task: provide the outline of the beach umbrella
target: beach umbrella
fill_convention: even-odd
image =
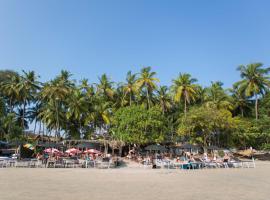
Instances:
[[[174,147],[177,149],[186,150],[190,152],[191,153],[195,151],[196,152],[197,151],[198,153],[199,147],[197,146],[189,143],[186,143],[182,144],[179,146]]]
[[[80,150],[75,148],[72,148],[65,151],[65,152],[69,154],[78,154],[82,152]]]
[[[191,144],[189,143],[184,143],[186,144],[181,144],[183,145],[179,146],[175,148],[184,149],[190,149],[191,150],[192,149],[197,150],[195,149],[199,149],[199,147]]]
[[[150,145],[146,147],[145,146],[145,150],[152,151],[167,151],[166,147],[162,146],[162,145],[157,144],[155,145]]]
[[[60,148],[64,146],[63,144],[59,143],[40,143],[42,144],[38,144],[38,146],[48,148]]]
[[[43,151],[46,153],[59,153],[61,152],[57,149],[53,148],[48,148]]]
[[[82,150],[82,148],[93,149],[99,149],[100,148],[100,144],[99,143],[91,142],[83,142],[85,143],[81,143],[76,146],[77,148],[81,148]]]
[[[26,148],[31,149],[29,150],[34,150],[34,146],[32,144],[26,143],[28,144],[24,144],[23,147]]]
[[[213,150],[211,151],[218,150],[222,150],[222,149],[216,146],[212,145],[211,145],[206,148],[209,150]]]
[[[101,154],[101,152],[95,149],[89,149],[85,151],[84,152],[84,153],[97,154]]]

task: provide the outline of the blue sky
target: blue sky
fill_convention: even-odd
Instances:
[[[162,84],[170,84],[172,79],[180,72],[189,72],[204,85],[208,85],[210,81],[221,80],[227,88],[240,77],[235,68],[240,64],[246,64],[259,61],[270,66],[270,11],[270,1],[264,0],[228,0],[224,1],[212,0],[184,0],[97,0],[78,1],[60,0],[33,1],[27,0],[0,0],[0,69],[27,70],[34,70],[41,76],[42,80],[49,80],[59,73],[61,69],[69,70],[76,79],[87,78],[92,82],[96,82],[99,75],[106,72],[114,81],[123,81],[128,70],[138,72],[142,66],[152,66],[153,70],[157,72]]]

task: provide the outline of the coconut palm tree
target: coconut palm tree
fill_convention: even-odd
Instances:
[[[34,106],[32,106],[29,110],[29,117],[30,123],[33,123],[34,121],[34,132],[33,130],[34,134],[36,131],[36,127],[38,122],[41,122],[41,120],[39,116],[39,115],[41,111],[42,105],[40,101],[37,101]]]
[[[235,85],[234,84],[233,88],[229,89],[229,91],[230,91],[233,103],[234,109],[240,111],[241,116],[244,117],[244,114],[246,110],[249,110],[250,103],[248,102],[247,97],[244,92],[239,89],[239,86]]]
[[[49,101],[43,106],[42,106],[40,111],[38,115],[38,118],[40,118],[42,123],[47,125],[45,126],[50,130],[54,130],[56,131],[55,135],[56,137],[60,137],[60,123],[61,125],[65,118],[65,117],[64,113],[59,111],[59,107],[54,106],[56,105],[54,101]],[[40,125],[41,127],[41,124]]]
[[[169,93],[169,90],[167,86],[160,86],[157,91],[157,99],[158,103],[160,106],[162,110],[162,112],[163,114],[169,110],[172,106],[172,101],[171,97]]]
[[[197,86],[195,83],[197,82],[197,79],[191,77],[191,75],[187,73],[183,73],[183,74],[180,73],[178,77],[175,79],[173,79],[172,91],[173,93],[174,100],[177,104],[178,103],[183,99],[184,103],[184,113],[186,118],[187,108],[187,104],[191,103],[191,101],[195,101]]]
[[[87,103],[85,97],[81,92],[80,90],[76,89],[74,89],[70,95],[67,100],[67,110],[66,114],[67,120],[70,120],[72,118],[77,121],[79,122],[80,136],[82,136],[82,132],[81,134],[82,128],[82,115],[87,112]]]
[[[95,85],[97,85],[97,93],[101,95],[107,99],[108,100],[112,100],[114,96],[113,84],[112,80],[111,82],[110,80],[106,74],[102,74],[102,76],[97,79],[99,79],[99,83]]]
[[[119,83],[114,92],[114,98],[113,102],[110,102],[114,104],[112,104],[112,108],[116,110],[121,107],[125,106],[129,104],[129,100],[126,99],[126,94],[125,92],[123,83]]]
[[[126,82],[123,86],[124,94],[124,100],[127,95],[129,96],[129,103],[130,107],[132,104],[132,100],[133,102],[135,98],[135,94],[137,94],[138,90],[137,79],[136,74],[132,74],[131,70],[130,72],[129,70],[126,77]]]
[[[96,98],[93,103],[90,110],[88,112],[86,117],[84,121],[85,123],[85,125],[89,126],[89,125],[94,129],[104,130],[105,129],[106,131],[111,122],[111,118],[112,112],[111,103],[103,100],[101,97],[94,97]]]
[[[238,85],[240,90],[245,92],[246,97],[254,97],[255,99],[255,115],[256,121],[258,118],[258,96],[263,94],[268,90],[270,86],[270,82],[268,74],[270,72],[270,68],[263,68],[263,64],[261,63],[252,63],[245,66],[241,65],[236,69],[241,72],[240,73],[242,80],[236,83],[236,85]]]
[[[19,98],[18,93],[18,85],[20,82],[20,76],[11,76],[9,81],[1,83],[1,90],[3,93],[4,97],[7,97],[9,106],[9,112],[13,112],[13,110],[15,105],[18,104]]]
[[[42,118],[43,116],[43,121],[50,124],[51,127],[53,122],[57,123],[52,125],[56,129],[56,137],[60,137],[60,116],[64,116],[64,113],[59,113],[63,110],[65,102],[72,90],[75,86],[73,82],[69,80],[69,79],[71,75],[69,72],[65,71],[61,71],[61,74],[58,76],[53,80],[45,84],[40,93],[41,98],[44,104],[45,109],[41,114]],[[51,117],[52,119],[52,115],[56,115],[56,120],[50,120]]]
[[[137,81],[138,88],[142,89],[140,90],[145,90],[146,94],[147,102],[147,107],[149,110],[150,106],[150,97],[151,97],[153,92],[157,87],[156,83],[160,81],[159,80],[158,78],[155,78],[156,72],[152,72],[151,69],[151,67],[145,67],[141,69],[140,75]]]
[[[37,92],[40,88],[40,84],[37,80],[37,77],[34,71],[27,72],[23,71],[23,75],[21,77],[20,75],[20,80],[18,84],[17,85],[17,94],[19,101],[20,102],[22,106],[21,111],[22,109],[22,121],[21,119],[22,124],[21,124],[23,131],[25,128],[25,118],[26,108],[27,104],[33,103],[35,96]]]
[[[229,95],[226,92],[223,88],[223,83],[219,81],[215,81],[217,82],[211,82],[211,86],[206,88],[205,89],[204,96],[204,100],[206,104],[206,106],[211,107],[218,109],[225,109],[232,110],[233,108],[232,104],[231,103]]]

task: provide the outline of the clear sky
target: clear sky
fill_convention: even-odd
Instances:
[[[162,84],[170,84],[172,79],[180,72],[189,72],[204,85],[208,85],[210,81],[221,80],[227,88],[240,77],[235,68],[240,64],[246,64],[259,61],[269,66],[270,62],[270,0],[254,0],[157,0],[48,0],[44,1],[32,0],[0,0],[0,69],[27,70],[34,70],[45,80],[51,79],[63,69],[69,70],[76,79],[87,78],[92,82],[96,82],[99,75],[106,72],[114,81],[123,81],[128,70],[137,71],[143,66],[151,66],[157,72]]]

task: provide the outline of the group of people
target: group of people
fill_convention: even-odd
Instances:
[[[43,164],[47,164],[48,161],[58,161],[63,159],[64,158],[69,159],[73,159],[75,160],[80,159],[88,161],[92,161],[98,159],[96,158],[101,158],[106,156],[102,154],[74,154],[64,154],[54,153],[40,152],[36,154],[36,159],[42,161]]]
[[[157,162],[162,161],[168,161],[181,164],[195,163],[198,162],[211,162],[223,164],[223,163],[227,163],[231,160],[231,156],[227,153],[224,153],[224,156],[220,156],[216,153],[210,155],[209,157],[207,153],[205,153],[202,155],[194,154],[190,152],[183,151],[181,155],[175,156],[171,153],[147,153],[143,155],[133,150],[132,149],[127,156],[128,159],[131,159],[142,164],[147,165],[152,165],[152,168],[156,168],[157,164]]]

